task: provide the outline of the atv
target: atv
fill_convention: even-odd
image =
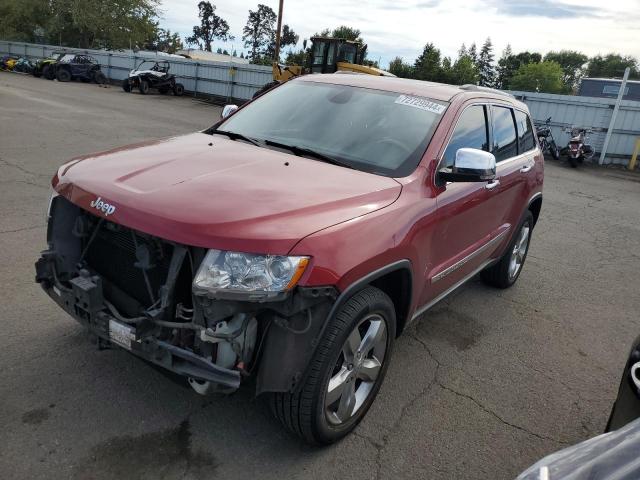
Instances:
[[[86,82],[93,81],[98,84],[102,84],[106,83],[107,79],[105,75],[100,68],[100,64],[91,56],[83,54],[65,54],[58,59],[53,65],[56,79],[61,82],[67,82],[76,79]]]
[[[137,88],[141,94],[147,94],[151,88],[157,89],[159,93],[164,94],[170,91],[177,96],[184,94],[184,88],[183,84],[176,82],[175,75],[169,73],[170,64],[166,61],[144,60],[134,69],[130,71],[128,78],[123,80],[122,87],[125,92],[131,92],[132,88]]]
[[[55,77],[55,63],[66,54],[63,52],[54,52],[51,57],[47,58],[43,58],[35,61],[33,70],[32,71],[33,76],[38,77],[42,77],[49,80],[53,80]]]

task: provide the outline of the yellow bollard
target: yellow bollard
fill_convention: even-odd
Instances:
[[[628,165],[628,169],[630,170],[634,170],[637,160],[638,155],[640,152],[640,136],[636,141],[634,151],[630,161]]]

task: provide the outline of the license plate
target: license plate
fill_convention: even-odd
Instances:
[[[113,320],[109,320],[109,336],[111,341],[116,344],[129,350],[131,350],[131,341],[135,339],[135,329],[132,327],[118,322]]]

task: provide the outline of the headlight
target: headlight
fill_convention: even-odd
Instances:
[[[249,294],[251,298],[259,299],[273,297],[294,287],[302,275],[309,261],[309,257],[296,256],[262,255],[216,250],[209,250],[198,270],[193,282],[193,289],[196,294],[232,294]]]

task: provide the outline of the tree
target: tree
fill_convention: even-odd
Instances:
[[[243,39],[245,47],[249,49],[248,56],[255,64],[259,59],[271,45],[275,34],[274,27],[277,17],[275,13],[270,7],[260,3],[256,11],[249,10],[249,14],[247,23],[243,29]]]
[[[509,85],[511,78],[517,70],[520,65],[516,65],[516,61],[511,48],[510,44],[508,44],[498,62],[496,83],[496,87],[502,89],[509,89]]]
[[[563,71],[563,83],[565,87],[565,93],[570,93],[576,90],[580,79],[584,73],[584,66],[589,58],[580,52],[568,50],[562,50],[557,52],[549,52],[544,58],[545,61],[554,61],[562,67]]]
[[[290,45],[293,46],[298,43],[299,37],[289,26],[290,25],[285,24],[282,28],[280,40],[280,51],[282,52],[285,47]],[[276,29],[272,28],[273,32],[270,44],[265,51],[264,54],[267,58],[273,59],[279,62],[281,59],[274,59],[275,53],[276,33]]]
[[[458,57],[452,68],[451,83],[459,85],[470,84],[477,84],[478,80],[478,71],[476,66],[472,59],[467,53]]]
[[[36,32],[43,31],[51,12],[48,3],[41,0],[3,0],[0,4],[0,36],[1,39],[31,42],[37,41],[37,37]]]
[[[600,55],[590,58],[587,70],[587,77],[620,78],[624,75],[624,70],[628,67],[631,69],[630,78],[638,79],[640,76],[638,61],[633,57],[610,53],[605,56]]]
[[[469,48],[467,53],[475,64],[477,64],[478,60],[476,43],[474,41]]]
[[[520,66],[518,70],[511,80],[511,89],[516,90],[550,93],[562,93],[564,88],[563,81],[563,72],[562,68],[558,63],[551,61],[544,61],[546,62],[524,64]]]
[[[440,50],[436,48],[433,43],[427,43],[424,48],[422,53],[416,60],[414,66],[415,78],[422,80],[438,82],[442,80],[441,55]]]
[[[178,33],[172,33],[169,29],[158,28],[154,34],[144,45],[144,49],[170,53],[174,53],[179,50],[183,49],[183,45]]]
[[[389,63],[388,71],[398,77],[405,78],[412,78],[414,73],[413,67],[409,64],[404,62],[404,61],[401,57],[397,56]]]
[[[487,38],[481,49],[477,62],[478,74],[478,84],[481,86],[492,87],[495,85],[496,75],[495,68],[493,64],[494,59],[493,50],[493,46],[490,38]]]
[[[48,37],[53,42],[81,48],[99,48],[112,49],[127,48],[131,46],[144,45],[145,41],[153,37],[158,28],[157,17],[158,0],[125,0],[91,1],[63,0],[48,0],[48,13],[45,28]]]
[[[343,25],[336,28],[332,31],[330,36],[337,38],[342,38],[347,40],[354,41],[358,42],[364,45],[364,41],[361,37],[361,31],[358,29]]]
[[[187,43],[192,44],[196,44],[199,48],[209,52],[212,52],[212,44],[215,39],[225,41],[234,39],[234,37],[228,33],[229,27],[227,21],[215,14],[216,6],[207,1],[200,1],[198,5],[200,22],[200,26],[193,26],[193,35],[186,39]]]

